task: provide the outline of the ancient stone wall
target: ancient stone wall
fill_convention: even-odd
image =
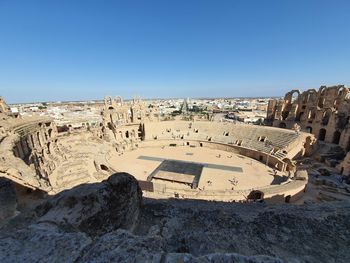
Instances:
[[[287,93],[283,100],[270,100],[267,115],[267,122],[276,127],[285,128],[292,128],[296,124],[300,125],[301,129],[306,132],[313,133],[318,140],[338,145],[343,149],[346,154],[350,149],[350,127],[349,123],[350,113],[350,92],[348,88],[343,85],[329,87],[321,86],[318,90],[312,89],[302,92],[298,90],[293,90]],[[344,163],[341,170],[350,170],[350,167],[344,167]]]
[[[10,113],[5,111],[3,117],[0,121],[1,133],[0,149],[2,160],[0,167],[0,175],[10,179],[21,185],[34,189],[50,190],[49,174],[58,166],[63,155],[57,145],[57,127],[51,118],[37,117],[17,118]]]
[[[103,120],[101,128],[101,136],[99,137],[116,144],[116,148],[124,148],[133,147],[134,144],[141,140],[144,136],[144,123],[155,120],[158,113],[157,109],[146,107],[145,103],[138,98],[126,103],[121,97],[117,97],[114,99],[110,97],[106,97],[104,101],[104,107],[102,112]]]
[[[340,145],[346,151],[350,151],[349,128],[349,118],[350,108],[349,89],[342,85],[330,87],[321,86],[319,90],[311,89],[301,93],[299,90],[293,90],[287,93],[283,100],[270,100],[267,115],[268,120],[276,127],[285,128],[292,128],[295,123],[299,124],[304,131],[314,134],[319,140]]]

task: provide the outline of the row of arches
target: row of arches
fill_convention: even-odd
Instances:
[[[308,103],[310,101],[315,102],[317,101],[319,107],[323,107],[327,93],[327,89],[331,89],[333,88],[328,88],[324,86],[323,86],[319,89],[318,93],[315,89],[310,89],[302,93],[301,94],[299,90],[293,90],[289,92],[286,94],[284,99],[286,104],[291,104],[297,101],[302,100],[300,101],[303,105],[304,104]],[[340,98],[344,98],[349,92],[349,90],[343,86],[340,86],[336,87],[336,94],[332,93],[332,95],[336,95],[334,104],[339,101]]]
[[[330,108],[328,108],[323,111],[321,121],[322,125],[328,125],[332,113],[332,109]],[[307,111],[307,120],[312,120],[316,119],[316,109],[311,109]],[[295,120],[295,121],[299,122],[304,119],[305,111],[303,110],[296,115]],[[286,120],[289,115],[289,111],[283,111],[282,114],[282,120]]]
[[[341,132],[337,130],[333,133],[332,141],[331,142],[335,144],[339,144],[341,136]],[[321,128],[319,131],[318,136],[318,140],[323,141],[325,141],[326,136],[327,132],[328,131],[324,128]],[[313,130],[311,126],[307,126],[305,129],[306,132],[311,133],[313,132]],[[279,128],[286,128],[286,124],[283,122],[282,122],[279,124]],[[347,152],[348,151],[350,150],[350,137],[349,140],[347,148]]]
[[[339,144],[341,135],[341,132],[339,131],[335,131],[333,134],[332,143],[337,144]],[[323,141],[324,141],[327,133],[326,129],[322,128],[323,129],[320,129],[318,137],[318,140]]]

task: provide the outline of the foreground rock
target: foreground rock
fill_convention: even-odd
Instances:
[[[240,204],[187,200],[157,200],[145,199],[141,208],[141,192],[136,181],[132,176],[123,173],[113,175],[107,180],[99,184],[83,185],[61,193],[42,204],[31,214],[18,216],[0,230],[0,262],[244,262],[350,262],[350,202],[334,202],[298,206],[284,205],[267,207],[261,204]]]
[[[63,192],[52,198],[43,204],[36,208],[36,214],[38,218],[37,223],[48,222],[56,224],[54,225],[69,227],[93,236],[99,235],[121,228],[131,230],[135,227],[140,210],[142,198],[142,193],[135,178],[126,173],[119,173],[111,176],[106,180],[98,184],[85,184]]]
[[[16,191],[13,183],[9,180],[5,178],[1,177],[0,178],[0,225],[10,218],[14,216],[16,213],[17,204]]]

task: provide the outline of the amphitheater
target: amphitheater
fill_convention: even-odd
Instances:
[[[160,116],[158,107],[149,107],[138,98],[125,103],[121,98],[106,97],[101,111],[101,124],[97,127],[85,126],[79,129],[56,126],[53,119],[41,117],[22,117],[11,112],[4,100],[0,100],[0,262],[209,262],[275,262],[349,262],[350,228],[349,186],[344,182],[336,182],[339,175],[331,159],[343,145],[322,142],[303,127],[307,124],[290,120],[291,129],[275,127],[250,125],[225,120],[213,121],[212,116]],[[271,101],[268,113],[274,126],[284,121],[280,113],[292,107],[284,102]],[[344,167],[343,174],[348,172],[348,156],[337,166]],[[339,142],[346,142],[344,134]],[[300,97],[297,102],[302,104]]]
[[[99,182],[115,172],[128,172],[138,180],[145,196],[157,198],[177,198],[225,201],[238,201],[263,200],[276,203],[281,202],[294,202],[304,193],[308,180],[306,171],[298,171],[294,160],[312,153],[315,139],[312,135],[294,130],[290,130],[222,121],[216,122],[205,120],[187,121],[181,120],[169,121],[161,120],[155,109],[146,107],[144,103],[138,99],[126,103],[119,97],[113,99],[107,96],[102,113],[103,121],[99,128],[59,132],[53,120],[48,118],[23,118],[11,115],[6,104],[2,99],[0,127],[1,131],[0,146],[1,158],[0,175],[11,180],[15,183],[19,193],[25,193],[29,189],[51,194],[85,183]]]

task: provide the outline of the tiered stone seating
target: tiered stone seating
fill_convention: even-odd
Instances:
[[[243,147],[249,148],[267,153],[271,153],[275,152],[275,155],[280,158],[284,158],[286,154],[279,150],[287,149],[299,136],[296,132],[290,130],[261,126],[257,126],[238,123],[216,122],[191,122],[180,121],[176,122],[168,122],[146,123],[146,139],[155,140],[153,139],[161,140],[182,139],[187,140],[208,141],[229,144],[235,144],[237,141]]]

